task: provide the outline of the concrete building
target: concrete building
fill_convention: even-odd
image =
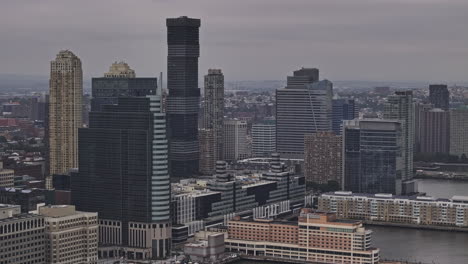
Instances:
[[[169,93],[167,100],[167,107],[169,150],[169,165],[171,180],[176,181],[183,178],[189,178],[198,173],[199,169],[198,115],[199,108],[200,90],[198,87],[198,59],[200,51],[199,40],[199,35],[200,19],[194,19],[184,16],[176,18],[169,18],[166,20],[167,30],[168,54],[167,61],[167,86]]]
[[[420,102],[416,102],[418,103],[415,103],[415,135],[414,150],[417,154],[421,152],[421,135],[423,132],[423,127],[424,125],[423,120],[424,120],[423,116],[425,112],[430,110],[433,109],[433,105],[429,103]]]
[[[321,131],[332,131],[332,109],[333,85],[329,80],[318,81],[318,69],[311,69],[303,68],[295,71],[293,76],[288,76],[286,88],[276,90],[276,144],[277,152],[286,158],[303,158],[304,152],[304,135]]]
[[[204,115],[203,122],[204,120],[203,128],[212,130],[214,134],[214,142],[215,155],[213,164],[213,168],[217,160],[224,160],[224,120],[224,75],[220,69],[209,69],[207,74],[204,78]]]
[[[352,120],[359,117],[359,111],[355,103],[354,99],[342,98],[337,97],[332,99],[332,128],[333,132],[337,135],[341,135],[342,127],[343,120]]]
[[[215,171],[216,159],[215,136],[216,138],[215,132],[211,129],[200,129],[199,132],[200,156],[199,163],[199,170],[201,174],[208,175],[213,175]]]
[[[204,240],[199,240],[195,242],[184,244],[184,254],[190,257],[191,261],[203,261],[201,262],[210,261],[216,263],[224,253],[225,249],[224,240],[225,242],[225,237],[223,233],[219,233],[215,234],[208,234]]]
[[[369,193],[388,193],[401,194],[402,190],[402,182],[401,177],[403,168],[402,163],[402,131],[400,122],[396,120],[370,119],[360,119],[344,121],[343,142],[343,189],[349,191]]]
[[[460,156],[464,154],[468,157],[468,106],[464,107],[450,110],[450,147],[449,151],[451,155],[455,155]]]
[[[386,119],[395,119],[399,120],[401,127],[402,143],[401,147],[402,151],[402,160],[403,168],[401,172],[402,186],[402,193],[407,194],[412,193],[417,191],[416,183],[413,179],[413,168],[414,140],[415,136],[414,132],[415,122],[415,115],[413,97],[412,91],[396,91],[394,95],[388,97],[387,101],[384,106],[384,110],[383,117]]]
[[[82,78],[83,80],[81,60],[69,50],[59,51],[55,60],[51,61],[50,76],[49,118],[48,120],[49,128],[49,142],[50,174],[67,174],[69,169],[78,167],[78,129],[82,127],[82,99],[83,95]]]
[[[372,264],[379,263],[379,249],[371,247],[371,231],[365,229],[360,221],[347,221],[337,220],[334,214],[314,212],[309,209],[302,209],[298,222],[275,221],[270,219],[266,219],[254,221],[242,220],[238,217],[228,222],[228,237],[225,241],[226,249],[230,251],[249,255],[269,257],[291,261],[305,261],[313,263],[335,263]]]
[[[320,132],[318,133],[305,135],[304,166],[304,173],[306,181],[312,183],[325,184],[331,181],[337,181],[341,186],[342,180],[342,137],[332,132]]]
[[[448,154],[450,147],[450,112],[443,110],[439,108],[435,108],[424,112],[423,111],[420,122],[421,127],[419,141],[420,139],[420,152],[425,153],[441,153]]]
[[[98,112],[90,112],[90,126],[79,130],[80,145],[79,173],[71,182],[72,203],[81,211],[98,212],[100,229],[99,244],[99,256],[104,259],[123,255],[130,259],[155,259],[166,258],[169,254],[171,246],[170,197],[170,180],[168,172],[168,143],[166,137],[166,119],[162,109],[161,95],[144,97],[119,97],[117,105],[106,105]]]
[[[3,168],[3,162],[0,162],[0,188],[3,187],[5,188],[14,187],[14,170],[6,169]]]
[[[233,161],[247,158],[251,155],[248,151],[247,140],[247,122],[238,120],[224,120],[224,157],[226,161]]]
[[[318,209],[324,211],[335,213],[338,218],[349,219],[355,219],[380,222],[399,223],[421,225],[468,227],[468,197],[460,196],[455,196],[450,199],[437,199],[433,197],[425,196],[398,196],[390,194],[369,194],[346,192],[323,193],[318,200]]]
[[[449,97],[450,95],[448,90],[447,85],[439,84],[432,84],[434,85],[429,85],[429,99],[431,104],[433,104],[435,108],[440,108],[444,110],[449,110]]]
[[[96,264],[98,260],[98,217],[97,213],[80,212],[75,210],[75,206],[69,205],[57,205],[53,206],[39,207],[39,214],[44,216],[46,228],[46,262],[52,264]]]
[[[270,154],[276,153],[276,128],[275,121],[271,121],[267,122],[254,124],[253,123],[251,132],[252,134],[252,157],[268,157],[272,155]]]
[[[139,97],[149,95],[154,95],[156,94],[158,78],[136,78],[135,71],[129,67],[128,63],[122,62],[115,62],[110,67],[109,72],[105,73],[104,77],[92,78],[92,88],[91,111],[97,112],[101,110],[102,105],[113,104],[117,104],[118,97]]]
[[[45,223],[43,216],[31,214],[22,214],[21,211],[20,206],[16,205],[0,204],[0,264],[28,264],[32,263],[43,264],[50,263],[46,261]]]

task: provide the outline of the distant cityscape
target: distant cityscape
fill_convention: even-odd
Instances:
[[[375,244],[374,226],[458,232],[462,234],[468,232],[468,193],[435,197],[420,188],[419,183],[426,179],[468,181],[468,83],[337,81],[325,79],[313,65],[299,65],[276,80],[254,81],[226,81],[224,68],[199,69],[201,19],[182,16],[167,19],[167,72],[156,76],[142,77],[125,61],[112,61],[100,76],[84,77],[82,59],[72,50],[61,50],[50,60],[50,77],[0,75],[0,264],[53,263],[241,263],[245,260],[284,263],[346,263],[351,264],[412,263],[413,259],[387,257],[388,245]]]

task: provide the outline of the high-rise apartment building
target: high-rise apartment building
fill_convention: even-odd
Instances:
[[[167,100],[167,104],[169,147],[169,164],[171,180],[176,181],[182,178],[188,178],[198,173],[199,167],[198,117],[200,92],[198,85],[198,60],[200,47],[199,44],[199,35],[200,19],[194,19],[183,16],[178,18],[170,18],[166,20],[167,28],[168,54],[167,65],[167,85],[169,93]]]
[[[72,202],[80,211],[98,212],[100,228],[99,232],[100,256],[104,258],[118,256],[122,254],[131,259],[148,259],[165,258],[169,254],[171,243],[170,206],[170,181],[168,170],[166,127],[165,115],[162,111],[161,97],[153,95],[145,97],[120,97],[116,105],[104,105],[99,112],[91,112],[89,128],[80,129],[79,136],[80,140],[79,149],[79,175],[72,180],[71,188],[72,194]]]
[[[450,112],[443,110],[439,108],[435,108],[422,113],[420,136],[420,152],[425,153],[441,153],[448,154],[450,146]]]
[[[305,135],[304,173],[306,181],[312,183],[325,184],[331,181],[335,181],[341,184],[342,170],[342,137],[332,132],[317,132],[319,133]]]
[[[334,98],[332,102],[332,115],[333,119],[332,124],[332,129],[335,134],[340,135],[342,127],[343,120],[352,120],[358,117],[359,112],[355,104],[354,99],[340,98]]]
[[[224,129],[223,125],[224,119],[224,75],[220,69],[209,69],[207,75],[205,75],[204,84],[204,116],[203,120],[204,122],[204,128],[213,130],[215,137],[215,160],[223,160],[224,153],[223,148],[224,141],[223,140],[223,133]]]
[[[127,63],[123,62],[115,62],[110,67],[108,72],[104,74],[104,77],[92,78],[92,90],[91,111],[100,111],[102,106],[102,105],[113,104],[117,104],[118,97],[139,96],[154,95],[156,94],[158,78],[136,78],[135,71],[131,69]]]
[[[423,129],[424,123],[423,124],[424,116],[423,118],[424,113],[432,109],[433,109],[433,105],[429,103],[420,102],[416,102],[418,103],[415,103],[415,135],[414,148],[414,152],[419,153],[421,152],[421,134],[423,133]]]
[[[344,190],[362,193],[386,193],[401,194],[402,190],[402,129],[399,120],[367,119],[358,120],[359,119],[344,121],[343,136],[343,184]]]
[[[255,157],[268,157],[272,155],[270,154],[276,153],[276,125],[274,120],[270,121],[266,121],[262,123],[257,123],[252,125],[252,131],[251,129],[252,139],[252,155]]]
[[[447,85],[438,84],[434,84],[429,86],[429,97],[430,103],[434,105],[435,108],[440,108],[444,110],[449,110],[449,92],[447,86]]]
[[[401,125],[402,145],[401,144],[402,152],[402,156],[403,168],[401,176],[403,187],[402,191],[405,195],[416,191],[416,184],[413,178],[413,152],[415,135],[414,131],[415,125],[415,115],[413,97],[412,91],[396,91],[394,95],[388,97],[387,101],[384,106],[384,110],[383,117],[386,119],[398,119]]]
[[[304,153],[304,135],[321,131],[332,131],[332,109],[333,85],[329,80],[318,81],[318,69],[311,69],[303,68],[295,71],[293,76],[288,76],[287,81],[287,87],[276,90],[276,144],[277,152],[286,158],[302,158]]]
[[[44,217],[42,216],[31,214],[22,214],[21,209],[19,205],[0,204],[0,263],[5,264],[28,264],[32,263],[39,264],[47,264],[50,262],[46,262],[45,231],[45,226]]]
[[[44,216],[46,228],[46,262],[52,264],[73,264],[77,263],[96,264],[98,260],[98,217],[97,213],[80,212],[75,210],[75,206],[69,205],[57,205],[53,206],[39,207],[39,214]]]
[[[450,110],[450,148],[449,150],[450,154],[460,156],[464,154],[467,158],[468,156],[468,106],[464,107]]]
[[[248,151],[247,140],[247,122],[238,120],[224,120],[224,157],[226,161],[233,161],[247,158],[250,156]]]
[[[243,254],[284,259],[292,263],[342,263],[365,264],[379,264],[379,249],[371,247],[371,241],[372,231],[365,229],[361,221],[344,221],[337,219],[335,214],[329,213],[314,212],[310,209],[302,209],[297,222],[277,221],[270,219],[243,220],[238,216],[228,222],[228,236],[225,242],[225,246],[228,251],[239,252]]]
[[[199,132],[200,156],[199,165],[199,169],[200,173],[206,175],[210,175],[214,174],[216,165],[215,142],[215,132],[211,129],[200,129]]]
[[[82,125],[82,99],[83,95],[82,78],[82,69],[81,60],[74,54],[71,51],[65,50],[58,53],[55,60],[51,61],[50,82],[49,113],[49,118],[48,122],[49,126],[49,144],[50,174],[67,174],[69,169],[78,167],[78,130]]]

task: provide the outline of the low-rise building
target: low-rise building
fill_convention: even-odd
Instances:
[[[364,194],[340,191],[338,192],[326,193],[321,195],[318,200],[318,210],[336,213],[337,217],[343,219],[355,219],[373,221],[425,225],[468,227],[468,197],[464,196],[455,196],[450,199],[437,199],[433,197],[425,196],[398,196],[390,194]]]
[[[243,254],[291,260],[308,261],[315,263],[337,263],[370,264],[379,263],[379,249],[371,247],[371,231],[365,229],[360,221],[337,220],[335,214],[314,212],[309,209],[302,209],[297,222],[276,221],[269,219],[258,219],[254,221],[242,220],[238,217],[228,222],[228,238],[225,242],[226,250],[233,252],[239,252]]]
[[[98,255],[98,220],[97,213],[92,213],[76,211],[75,206],[69,205],[59,205],[57,206],[47,206],[39,208],[39,214],[45,218],[47,245],[45,252],[46,254],[47,263],[54,264],[90,264],[97,263]]]
[[[225,238],[223,233],[218,233],[214,234],[208,234],[206,239],[200,240],[190,243],[185,244],[184,251],[185,255],[189,256],[191,260],[196,261],[215,261],[219,260],[220,256],[222,256],[225,251]]]

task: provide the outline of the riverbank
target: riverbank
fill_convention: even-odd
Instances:
[[[468,228],[459,227],[445,226],[420,225],[416,224],[397,223],[387,222],[373,221],[365,220],[362,222],[366,225],[373,226],[394,227],[404,228],[415,229],[429,230],[440,231],[460,232],[464,232],[468,233]]]

